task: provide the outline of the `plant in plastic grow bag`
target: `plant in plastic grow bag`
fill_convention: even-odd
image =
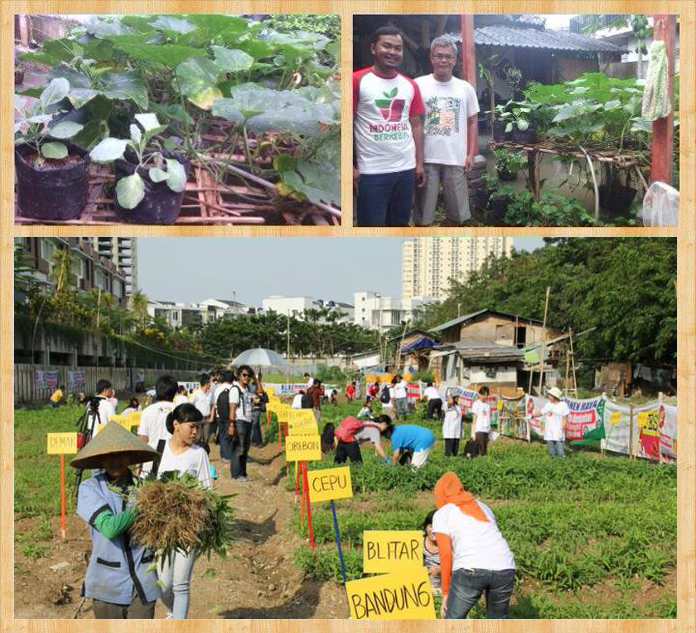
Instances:
[[[74,145],[63,142],[73,137],[82,129],[82,125],[71,121],[57,121],[63,112],[59,106],[70,90],[69,82],[62,77],[52,80],[33,102],[15,94],[14,105],[17,117],[14,125],[18,204],[23,215],[48,219],[71,219],[77,217],[87,201],[88,183],[86,152]]]

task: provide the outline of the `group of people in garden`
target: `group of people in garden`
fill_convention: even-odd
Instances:
[[[220,465],[229,466],[231,478],[243,484],[250,481],[246,464],[251,443],[262,444],[260,418],[268,400],[261,377],[245,364],[234,371],[226,369],[201,375],[196,388],[189,394],[172,375],[159,376],[155,385],[155,402],[141,410],[136,436],[111,418],[115,413],[114,390],[109,380],[100,380],[88,408],[97,412],[88,431],[90,438],[70,464],[79,470],[94,469],[91,477],[80,483],[77,512],[89,525],[93,548],[83,587],[83,595],[93,598],[95,618],[153,618],[157,599],[163,602],[168,618],[186,619],[190,603],[190,583],[197,552],[176,552],[173,557],[155,561],[155,554],[130,539],[129,532],[138,512],[132,492],[137,478],[149,475],[158,478],[168,472],[192,475],[204,489],[214,486],[218,475],[209,458],[211,440],[220,443]],[[434,488],[436,510],[430,513],[424,523],[424,562],[430,573],[434,590],[443,593],[442,618],[464,618],[483,592],[487,593],[487,617],[506,617],[514,579],[514,559],[489,507],[465,490],[454,472],[445,472]],[[373,445],[378,456],[390,465],[410,465],[416,469],[425,465],[436,437],[430,428],[418,424],[393,422],[390,415],[372,411],[377,398],[369,394],[357,415],[344,417],[337,425],[325,423],[321,438],[324,452],[334,452],[334,463],[363,462],[360,447],[365,441]],[[428,401],[427,420],[436,414],[441,421],[446,456],[457,456],[462,430],[462,409],[456,396],[448,395],[444,407],[438,390],[429,382],[423,394]],[[563,455],[562,430],[567,421],[567,408],[558,389],[552,389],[543,415],[552,437],[548,438],[550,454]],[[483,386],[472,408],[472,441],[479,454],[486,454],[491,418],[488,387]],[[396,376],[387,388],[390,398],[384,409],[392,408],[396,415],[406,416],[409,411],[395,404],[394,391],[404,377]],[[123,412],[139,410],[140,402],[134,397]],[[374,393],[375,383],[367,386],[367,393]],[[385,451],[385,442],[392,444],[390,454]],[[311,377],[308,391],[318,383]]]

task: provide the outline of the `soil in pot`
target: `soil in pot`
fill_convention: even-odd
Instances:
[[[606,185],[599,185],[600,207],[604,210],[620,216],[625,214],[629,211],[637,192],[635,188],[617,185],[610,186]]]
[[[497,120],[493,122],[493,140],[498,141],[504,141],[512,139],[512,133],[505,132],[506,125],[507,125],[505,121]]]
[[[508,195],[498,195],[490,198],[489,203],[489,207],[486,211],[485,215],[486,223],[489,225],[499,225],[503,224],[505,216],[510,199]]]
[[[517,172],[511,172],[507,170],[502,170],[498,169],[497,172],[500,180],[509,182],[517,180]]]
[[[145,184],[145,195],[142,201],[133,209],[126,209],[120,206],[114,196],[116,213],[120,220],[130,223],[147,224],[171,224],[175,222],[179,215],[185,191],[177,192],[171,190],[166,182],[155,183],[150,180],[147,169],[140,167],[138,172]],[[117,160],[115,164],[115,181],[131,175],[136,171],[135,156],[127,151],[125,159]],[[161,153],[167,158],[176,158],[184,167],[188,177],[190,169],[190,162],[181,154],[165,151]]]
[[[63,221],[77,218],[85,207],[88,196],[88,169],[89,159],[86,151],[68,142],[69,155],[63,160],[47,160],[40,166],[35,166],[36,150],[29,145],[21,145],[15,148],[15,165],[17,181],[17,202],[21,216],[51,221]]]
[[[530,125],[527,130],[523,131],[520,130],[516,127],[513,128],[512,134],[514,142],[523,143],[536,143],[538,137],[537,130],[535,125]]]

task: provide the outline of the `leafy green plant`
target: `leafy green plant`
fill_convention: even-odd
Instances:
[[[105,138],[91,150],[90,156],[93,161],[101,163],[109,163],[123,158],[129,147],[135,154],[137,167],[132,175],[122,178],[116,183],[116,196],[119,203],[123,208],[130,209],[137,207],[145,196],[145,183],[138,172],[140,168],[147,169],[150,180],[155,183],[164,182],[174,192],[184,191],[186,184],[186,169],[176,158],[168,158],[163,155],[163,149],[156,137],[166,129],[167,125],[160,125],[156,115],[152,113],[135,114],[135,119],[139,125],[130,124],[130,139]]]
[[[593,224],[594,219],[586,210],[579,200],[563,196],[555,191],[543,191],[538,201],[534,199],[533,194],[527,190],[523,190],[513,195],[508,205],[505,217],[505,223],[514,226],[580,226]]]
[[[507,172],[511,174],[515,174],[525,166],[526,161],[521,152],[514,151],[500,145],[492,150],[495,160],[497,169],[502,172]]]
[[[16,144],[28,144],[36,150],[34,165],[39,167],[48,159],[60,160],[68,156],[68,146],[60,141],[74,137],[84,126],[71,121],[55,121],[63,112],[59,106],[70,90],[70,85],[67,80],[61,78],[52,80],[41,92],[38,99],[28,105],[27,100],[15,94],[14,103],[16,114],[14,126]]]

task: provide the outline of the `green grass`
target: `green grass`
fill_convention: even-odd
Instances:
[[[430,494],[437,480],[447,469],[456,472],[467,488],[492,507],[501,530],[514,552],[518,569],[517,586],[509,614],[514,618],[676,618],[676,595],[663,584],[676,569],[677,483],[675,466],[659,465],[622,456],[602,455],[586,448],[569,450],[567,459],[550,459],[543,444],[502,441],[490,443],[488,456],[472,459],[445,457],[443,442],[436,440],[427,465],[419,469],[388,466],[377,460],[371,447],[363,447],[363,465],[350,465],[355,499],[336,501],[349,578],[361,578],[362,531],[366,529],[421,529],[424,516],[435,506]],[[327,504],[316,504],[313,510],[313,526],[317,549],[314,555],[305,545],[296,552],[295,561],[311,578],[341,582],[330,511]],[[357,406],[344,404],[322,410],[322,422],[338,420],[357,411]],[[653,583],[656,597],[648,601],[640,600],[645,581]],[[310,464],[311,470],[334,467],[332,456],[324,456],[323,461]],[[307,525],[301,526],[297,510],[293,517],[294,528],[307,538]],[[485,617],[483,600],[468,617]],[[415,412],[406,421],[424,424]],[[439,439],[439,423],[429,423]]]

